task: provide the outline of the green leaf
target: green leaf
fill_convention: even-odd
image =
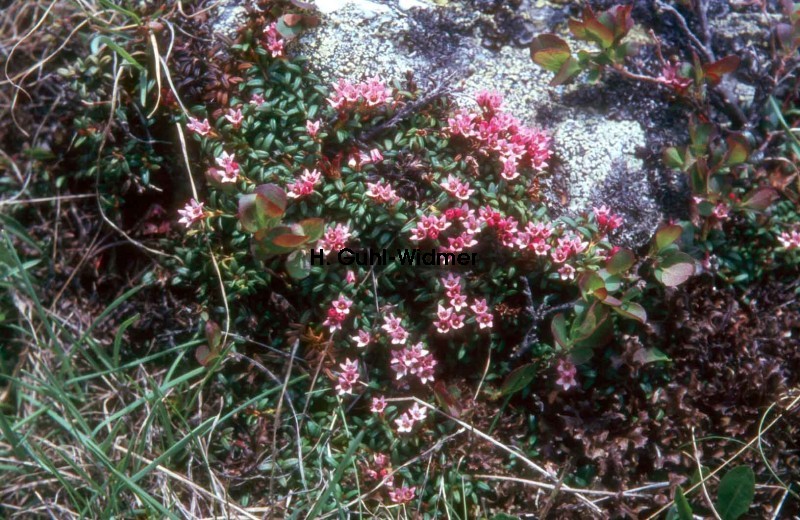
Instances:
[[[588,296],[595,296],[602,300],[607,296],[607,291],[603,280],[595,271],[587,271],[581,275],[578,281],[578,284],[584,299],[588,300]]]
[[[755,489],[755,478],[753,470],[747,466],[739,466],[728,471],[720,482],[718,490],[716,509],[722,520],[735,520],[746,513],[749,509],[753,501]]]
[[[693,513],[691,508],[685,496],[681,487],[677,487],[675,495],[675,503],[677,510],[679,520],[693,520]]]
[[[295,279],[301,279],[305,278],[309,275],[311,270],[309,254],[306,251],[298,250],[292,253],[287,257],[286,264],[286,269],[289,276]]]
[[[683,231],[682,227],[673,223],[672,225],[666,225],[658,230],[655,235],[655,241],[656,251],[660,252],[680,238]]]
[[[551,86],[557,86],[565,83],[572,79],[581,71],[581,67],[578,61],[574,58],[570,56],[563,64],[549,84]]]
[[[283,216],[285,212],[287,204],[287,197],[285,191],[275,184],[263,184],[256,187],[254,191],[258,198],[259,202],[259,207],[263,208],[267,216],[274,218],[279,218]]]
[[[618,306],[612,306],[612,309],[619,314],[623,316],[637,321],[641,323],[647,323],[647,315],[643,306],[634,302],[623,302]]]
[[[663,159],[666,166],[670,168],[683,169],[684,165],[684,161],[679,150],[675,147],[669,147],[664,150]]]
[[[554,73],[559,73],[563,65],[568,61],[571,56],[571,51],[569,46],[566,41],[553,34],[546,33],[538,36],[533,39],[530,45],[530,51],[531,59],[537,64]]]
[[[565,317],[562,313],[557,314],[551,322],[551,331],[555,340],[561,347],[566,349],[570,347],[571,343],[568,336]]]
[[[635,255],[629,250],[621,247],[606,263],[606,269],[610,275],[615,275],[626,271],[635,263]]]
[[[749,155],[749,145],[745,137],[740,134],[736,134],[727,137],[728,150],[724,161],[727,166],[730,166],[744,163],[747,159]]]
[[[509,395],[520,391],[532,382],[536,375],[536,365],[532,363],[519,367],[511,372],[504,381],[501,391],[501,395]]]
[[[267,229],[277,224],[285,212],[286,204],[286,194],[281,188],[273,184],[267,184],[256,187],[255,193],[241,195],[239,199],[238,216],[244,230],[253,233]]]
[[[99,48],[99,43],[104,43],[126,61],[135,67],[141,72],[145,73],[148,71],[124,49],[119,45],[108,37],[103,35],[101,35],[94,38],[90,44],[90,47],[95,54]]]

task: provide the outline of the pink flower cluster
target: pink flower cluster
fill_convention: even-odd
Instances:
[[[800,249],[800,231],[796,230],[791,230],[793,231],[783,232],[778,236],[778,240],[781,244],[786,250]]]
[[[577,372],[575,365],[570,360],[559,359],[557,367],[557,372],[559,376],[556,382],[556,384],[562,387],[566,391],[573,387],[579,386],[575,379]]]
[[[337,299],[332,302],[331,306],[328,310],[326,319],[323,323],[323,325],[328,326],[331,333],[342,328],[341,325],[346,319],[350,311],[349,310],[352,305],[352,301],[341,295]]]
[[[384,317],[384,325],[380,326],[389,335],[392,344],[404,344],[408,338],[408,332],[402,325],[402,320],[392,313],[390,313]]]
[[[407,503],[414,499],[416,487],[408,487],[402,486],[393,489],[389,492],[389,496],[393,503],[400,504]]]
[[[345,248],[347,243],[351,237],[351,233],[347,225],[342,224],[338,224],[333,227],[328,227],[323,236],[318,243],[319,247],[327,253],[334,251],[338,251]]]
[[[517,245],[520,249],[533,251],[538,256],[544,256],[550,251],[551,246],[548,240],[552,234],[553,228],[551,224],[543,222],[534,222],[532,221],[527,223],[523,231],[519,232],[517,236]]]
[[[424,348],[424,344],[420,342],[415,345],[398,350],[393,350],[391,354],[392,358],[390,363],[393,369],[396,373],[396,379],[400,379],[410,374],[417,376],[422,384],[434,381],[434,369],[436,362],[432,355]]]
[[[420,241],[426,238],[437,239],[440,233],[452,225],[447,219],[446,216],[437,217],[433,215],[428,216],[422,216],[417,224],[416,228],[411,230],[411,241]]]
[[[178,212],[181,217],[178,222],[184,224],[188,228],[195,222],[201,220],[205,217],[205,213],[203,209],[203,204],[193,198],[185,205],[184,209],[179,209]]]
[[[570,234],[558,238],[556,247],[551,252],[551,257],[555,263],[565,263],[571,256],[584,252],[588,247],[588,242],[583,241],[575,235]]]
[[[406,433],[411,431],[415,423],[419,421],[423,421],[426,417],[427,409],[419,407],[418,403],[413,403],[415,404],[395,421],[398,433]]]
[[[393,205],[397,203],[399,199],[393,187],[385,181],[381,180],[376,183],[367,183],[367,189],[366,196],[384,204]]]
[[[341,372],[338,377],[338,383],[336,388],[339,395],[352,394],[354,385],[356,384],[359,378],[358,367],[358,361],[351,361],[348,357],[344,363],[340,364]]]
[[[293,198],[298,198],[309,195],[314,192],[314,187],[319,184],[321,177],[320,172],[315,169],[309,172],[309,170],[305,168],[298,182],[290,183],[286,186],[289,190],[288,197]]]
[[[509,181],[519,177],[519,167],[529,167],[539,170],[545,169],[552,154],[550,138],[542,131],[526,127],[515,117],[499,110],[502,104],[502,97],[496,93],[482,92],[476,97],[481,108],[481,113],[465,110],[461,110],[448,120],[449,133],[467,138],[482,153],[496,153],[502,166],[501,176]]]
[[[392,92],[381,79],[376,76],[359,83],[354,84],[344,79],[340,79],[333,87],[334,92],[328,100],[331,106],[335,109],[340,112],[350,109],[362,107],[374,108],[385,104],[392,99]]]
[[[187,129],[199,135],[204,136],[210,132],[211,128],[208,119],[205,119],[201,122],[197,119],[193,117],[189,117],[189,122],[187,125]]]
[[[608,233],[621,226],[623,222],[622,216],[612,214],[610,209],[607,206],[603,205],[599,208],[593,208],[593,212],[601,233]]]
[[[434,322],[434,326],[441,335],[453,330],[461,329],[464,325],[465,315],[461,313],[462,309],[469,308],[475,315],[478,324],[481,329],[493,327],[493,315],[489,312],[487,303],[485,299],[478,300],[474,300],[472,305],[468,305],[467,298],[461,291],[461,278],[450,273],[447,277],[441,280],[444,286],[449,303],[449,307],[439,304],[437,308],[437,318]]]
[[[518,222],[512,216],[504,217],[498,212],[488,207],[479,209],[479,215],[482,221],[490,228],[494,229],[497,237],[504,246],[512,248],[516,246],[518,231]]]
[[[441,184],[442,188],[450,195],[464,201],[468,200],[475,190],[470,188],[470,184],[460,180],[453,175],[449,175],[446,181]]]
[[[284,52],[284,42],[277,28],[277,23],[273,22],[263,30],[265,47],[270,51],[272,57],[275,58],[283,56]]]
[[[661,82],[679,92],[683,92],[692,84],[692,79],[684,77],[679,74],[679,64],[665,64],[662,69],[661,75],[658,78]]]
[[[210,168],[209,172],[209,176],[221,183],[233,183],[237,181],[240,170],[240,167],[236,159],[234,154],[228,154],[227,152],[223,151],[221,155],[216,158],[216,164],[223,169]]]

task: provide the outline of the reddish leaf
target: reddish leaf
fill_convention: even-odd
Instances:
[[[207,341],[212,351],[216,352],[221,344],[222,338],[221,330],[219,326],[216,322],[210,320],[206,322],[204,329]]]
[[[674,252],[662,260],[659,264],[656,270],[656,278],[664,285],[670,287],[675,287],[683,283],[691,277],[695,271],[695,264],[693,258],[686,254],[681,252]]]
[[[275,184],[264,184],[256,187],[254,191],[259,200],[263,205],[264,210],[269,217],[277,218],[282,217],[285,212],[287,201],[287,197],[285,191]]]
[[[441,380],[437,380],[433,388],[435,398],[442,408],[443,408],[452,416],[458,418],[462,412],[462,408],[459,402],[452,394]]]
[[[703,66],[703,71],[709,83],[713,86],[718,84],[721,80],[723,75],[730,73],[736,70],[740,64],[740,60],[737,56],[729,55],[715,62]]]
[[[655,244],[657,253],[658,252],[662,251],[667,247],[679,239],[683,231],[682,227],[673,223],[672,225],[666,225],[658,230],[655,235]]]
[[[275,236],[272,240],[273,244],[281,247],[290,248],[294,248],[299,246],[303,244],[308,241],[309,237],[306,235],[299,235],[288,233]]]
[[[290,13],[291,14],[286,14],[282,17],[284,22],[288,27],[292,27],[296,25],[302,21],[304,17],[302,15]]]
[[[533,61],[544,68],[554,73],[558,73],[564,64],[571,56],[571,52],[569,46],[564,40],[553,34],[542,34],[533,39],[530,45],[530,54]]]
[[[308,242],[314,242],[318,240],[322,237],[324,230],[324,220],[320,218],[309,218],[303,220],[298,223],[301,227],[302,233],[308,236]]]
[[[632,267],[635,261],[635,256],[629,249],[621,248],[610,258],[606,261],[606,269],[610,275],[615,275],[626,271]]]
[[[600,21],[591,9],[587,7],[584,11],[583,16],[583,27],[586,37],[593,40],[605,49],[610,47],[614,43],[615,37],[613,29]]]
[[[741,206],[758,211],[763,211],[770,207],[773,202],[779,198],[779,196],[776,190],[770,187],[763,187],[755,189],[745,196]]]

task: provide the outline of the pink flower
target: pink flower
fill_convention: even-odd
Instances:
[[[397,433],[406,433],[411,431],[414,425],[413,419],[406,413],[405,413],[395,420],[397,427]]]
[[[457,275],[453,275],[452,273],[448,273],[447,277],[442,279],[441,281],[444,286],[446,290],[460,289],[461,278]]]
[[[729,206],[722,202],[717,203],[712,212],[714,216],[719,220],[725,220],[729,215]]]
[[[193,197],[183,209],[179,209],[178,212],[181,217],[178,221],[183,224],[188,228],[195,222],[201,220],[205,217],[205,213],[203,209],[203,203],[199,203]]]
[[[240,171],[240,166],[236,161],[235,155],[223,151],[221,155],[216,158],[217,165],[223,168],[221,175],[221,182],[226,183],[236,182]]]
[[[351,394],[353,387],[358,380],[359,376],[358,371],[358,361],[352,361],[348,358],[345,363],[340,364],[341,372],[338,378],[338,383],[336,388],[339,394],[340,395]]]
[[[398,487],[389,492],[389,496],[392,502],[396,504],[402,504],[407,503],[411,501],[415,498],[415,487]]]
[[[427,412],[427,408],[423,407],[421,409],[416,401],[408,411],[408,412],[411,417],[415,422],[425,420]]]
[[[351,337],[356,343],[356,346],[360,348],[366,347],[371,341],[371,336],[368,332],[363,330],[359,330],[356,336]]]
[[[791,250],[800,248],[800,231],[796,230],[794,230],[787,232],[783,232],[778,236],[778,240],[781,244],[786,250]]]
[[[432,355],[425,348],[424,344],[420,342],[412,347],[407,347],[400,350],[393,350],[391,353],[392,358],[390,362],[391,367],[396,373],[396,379],[400,379],[410,374],[418,377],[423,384],[434,379],[433,373],[436,362]]]
[[[254,93],[256,94],[253,94],[249,102],[249,104],[253,105],[258,106],[264,103],[265,99],[262,94],[258,93]]]
[[[346,275],[345,280],[348,284],[354,284],[356,281],[356,276],[353,270],[348,270]]]
[[[240,107],[235,110],[231,108],[226,112],[225,118],[232,124],[234,128],[238,128],[240,126],[243,119],[243,115]]]
[[[401,323],[401,320],[391,313],[384,317],[384,325],[382,325],[382,329],[388,333],[391,339],[391,344],[403,344],[407,341],[408,333]]]
[[[319,247],[325,251],[325,252],[338,251],[345,248],[347,241],[352,237],[349,228],[343,224],[337,224],[336,226],[327,228],[323,236],[318,243]]]
[[[352,301],[341,295],[332,302],[331,306],[328,310],[326,319],[323,323],[324,326],[328,326],[331,333],[337,330],[341,329],[342,324],[345,320],[350,311],[349,311]]]
[[[495,112],[501,109],[503,101],[503,98],[501,94],[495,91],[487,91],[486,90],[479,92],[476,96],[476,103],[484,110],[490,112]]]
[[[310,172],[308,169],[304,169],[299,181],[294,183],[289,183],[287,187],[289,191],[288,197],[293,198],[298,198],[309,195],[314,192],[314,187],[319,184],[321,177],[321,173],[315,169]]]
[[[555,384],[560,386],[566,391],[573,387],[577,387],[578,385],[575,379],[575,376],[577,372],[575,365],[568,360],[560,359],[558,363],[557,370],[559,377]]]
[[[387,403],[384,397],[380,396],[381,397],[373,397],[370,410],[371,412],[379,414],[383,414],[387,405]],[[376,462],[377,465],[377,459]]]
[[[382,161],[384,157],[379,149],[375,148],[369,151],[369,153],[361,153],[360,158],[360,163],[364,164],[371,163],[378,163]]]
[[[484,313],[476,314],[476,321],[479,325],[479,329],[489,328],[493,328],[493,315],[487,312],[488,313]]]
[[[475,190],[470,188],[469,183],[461,181],[453,175],[449,175],[446,181],[441,184],[442,188],[449,194],[461,200],[468,200],[470,196]]]
[[[450,300],[450,304],[454,309],[457,312],[466,307],[467,305],[467,297],[462,294],[458,294],[453,296]]]
[[[374,199],[382,203],[393,205],[399,201],[399,199],[393,187],[384,181],[382,180],[377,183],[367,183],[368,189],[366,193],[367,197]]]
[[[593,211],[597,222],[601,232],[606,233],[614,230],[622,225],[623,221],[619,215],[611,214],[611,210],[604,205],[599,208],[594,208]]]
[[[449,243],[447,247],[442,248],[442,252],[450,252],[459,253],[468,248],[474,247],[477,243],[472,234],[467,231],[466,231],[455,237],[448,237],[448,241]]]
[[[263,32],[267,49],[273,58],[281,57],[284,52],[284,42],[277,28],[277,23],[275,22],[266,27]]]
[[[204,136],[210,132],[211,128],[207,118],[201,122],[197,119],[191,116],[187,125],[187,129],[199,135]]]
[[[373,77],[363,82],[357,84],[353,84],[344,79],[340,79],[333,87],[334,92],[328,100],[331,106],[338,111],[361,107],[374,108],[385,104],[391,100],[391,90],[387,88],[384,82],[377,77]]]
[[[564,264],[558,271],[559,277],[560,275],[561,280],[566,281],[575,279],[575,270],[572,266],[568,264]]]
[[[450,317],[449,323],[451,329],[456,330],[461,329],[464,325],[464,316],[454,313]]]
[[[315,138],[317,135],[320,128],[321,122],[317,120],[313,122],[309,120],[306,123],[306,130],[310,137]]]
[[[439,303],[437,313],[437,320],[434,321],[434,325],[439,333],[443,334],[449,332],[450,328],[450,320],[453,310],[448,308],[445,308]]]

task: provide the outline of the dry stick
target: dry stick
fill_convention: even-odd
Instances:
[[[714,470],[704,477],[701,475],[701,481],[688,488],[685,492],[687,495],[720,471],[746,451],[751,448],[752,445],[756,443],[761,436],[768,431],[788,412],[800,401],[800,394],[798,394],[788,406],[757,435],[738,451]],[[674,503],[674,499],[667,503],[652,515],[647,518],[647,520],[652,520],[656,518],[670,507]],[[797,388],[792,391],[798,391]]]
[[[506,452],[517,457],[534,470],[546,477],[556,482],[559,480],[558,476],[546,470],[526,457],[523,453],[501,443],[485,433],[462,421],[415,397],[409,398],[392,398],[387,401],[405,401],[412,400],[448,418],[478,436]],[[596,512],[601,512],[600,508],[584,496],[584,490],[580,490],[567,487],[562,487],[563,491],[570,492]]]
[[[694,457],[698,467],[698,473],[702,479],[700,481],[702,492],[706,501],[716,520],[721,520],[720,516],[716,510],[708,492],[705,482],[702,478],[703,474],[703,467],[701,462],[694,431],[696,429],[692,425],[691,432],[692,442],[694,454]]]
[[[172,471],[161,465],[156,465],[155,469],[167,476],[182,483],[197,492],[227,507],[228,507],[250,519],[255,520],[259,520],[258,518],[239,506],[221,498],[178,473]],[[149,465],[152,461],[117,444],[113,444],[115,449],[124,453],[132,456]]]
[[[292,348],[291,356],[274,415],[273,427],[272,450],[271,456],[272,460],[272,466],[270,476],[268,502],[271,503],[274,493],[274,474],[277,466],[276,462],[278,431],[281,425],[281,416],[284,399],[292,371],[294,358],[299,344],[299,339],[295,339]],[[305,487],[307,488],[304,475],[302,453],[298,444],[299,456],[299,460],[301,479]]]

